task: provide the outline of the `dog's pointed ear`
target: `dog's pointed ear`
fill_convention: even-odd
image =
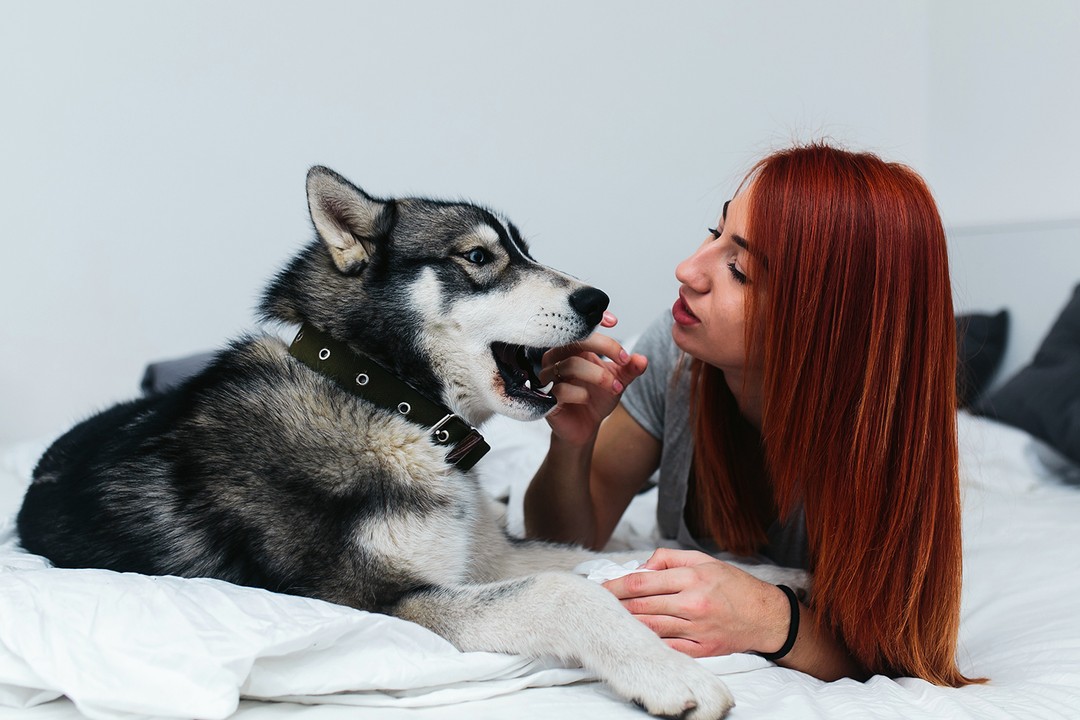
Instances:
[[[362,269],[376,249],[379,240],[390,231],[390,202],[375,199],[330,169],[320,166],[310,168],[307,177],[307,195],[310,214],[317,233],[328,248],[336,266],[342,273],[355,273]]]

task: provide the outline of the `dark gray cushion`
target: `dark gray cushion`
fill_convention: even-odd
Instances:
[[[983,397],[974,408],[976,412],[1022,429],[1039,438],[1075,462],[1080,462],[1080,284],[1044,339],[1031,363],[1020,370],[999,388]]]
[[[141,383],[142,392],[146,395],[159,394],[177,386],[190,377],[198,373],[212,361],[216,353],[212,352],[205,352],[185,357],[152,363],[146,367]]]
[[[995,314],[977,313],[960,314],[956,318],[956,327],[958,350],[957,380],[956,384],[959,406],[965,408],[974,404],[990,385],[1002,362],[1008,340],[1009,315],[1007,310],[1003,309]]]

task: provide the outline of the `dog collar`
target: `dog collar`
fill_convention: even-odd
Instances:
[[[315,371],[333,379],[345,390],[380,407],[394,412],[423,427],[428,428],[431,439],[436,445],[448,447],[446,461],[463,471],[472,468],[490,448],[478,430],[441,404],[432,401],[371,358],[357,352],[306,322],[301,328],[289,348],[290,354]]]

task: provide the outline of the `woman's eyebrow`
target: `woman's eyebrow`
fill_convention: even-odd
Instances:
[[[750,252],[747,240],[743,237],[736,234],[732,234],[731,239],[733,243],[749,253]],[[730,199],[724,203],[722,213],[722,219],[726,222],[727,209],[731,201]],[[768,269],[768,263],[765,257],[757,257],[758,262],[765,268]]]
[[[749,249],[747,240],[741,236],[732,234],[731,237],[732,242],[744,250],[753,257],[760,266],[766,270],[768,270],[769,265],[768,260],[765,256],[754,252]]]

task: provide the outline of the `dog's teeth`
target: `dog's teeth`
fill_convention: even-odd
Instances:
[[[532,388],[531,384],[531,380],[527,379],[524,382],[524,386],[529,389],[531,390]]]
[[[546,394],[550,394],[550,392],[554,384],[553,380],[543,387],[539,389],[539,392]]]

